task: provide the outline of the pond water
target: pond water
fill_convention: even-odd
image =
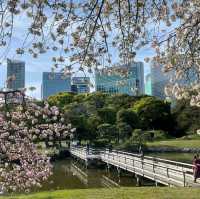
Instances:
[[[60,160],[53,163],[54,167],[53,170],[53,174],[48,181],[43,184],[41,188],[37,188],[37,189],[32,191],[40,191],[66,189],[82,189],[86,188],[119,187],[125,187],[130,186],[134,187],[137,186],[136,179],[133,174],[123,171],[121,174],[120,179],[116,168],[112,167],[109,173],[105,168],[101,168],[87,169],[82,161],[82,163],[76,161],[72,159],[66,159],[64,160]],[[144,155],[154,156],[187,163],[191,163],[194,154],[188,153],[152,153]],[[141,186],[155,186],[155,183],[149,180],[144,179]]]
[[[111,188],[109,187],[137,186],[136,179],[133,174],[124,172],[122,172],[120,178],[119,178],[117,173],[117,169],[115,168],[110,169],[110,173],[104,168],[86,169],[84,163],[77,162],[71,159],[67,159],[69,160],[64,160],[58,161],[54,163],[53,175],[49,178],[49,180],[43,184],[41,188],[32,191],[42,191],[51,190],[68,189],[101,188],[106,187]],[[153,186],[155,183],[151,181],[147,180],[144,180],[143,185],[144,186]]]

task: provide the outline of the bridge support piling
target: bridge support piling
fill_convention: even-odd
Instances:
[[[106,169],[109,174],[110,172],[110,168],[111,166],[108,162],[107,165]]]
[[[140,186],[142,185],[142,177],[136,174],[136,176],[135,174],[137,184],[135,185]]]
[[[121,174],[121,170],[118,166],[117,169],[118,179],[118,183],[120,183],[121,179],[120,180]]]
[[[86,159],[85,164],[86,170],[88,167],[88,161]]]
[[[121,170],[118,166],[117,169],[118,176],[120,179],[121,174]]]

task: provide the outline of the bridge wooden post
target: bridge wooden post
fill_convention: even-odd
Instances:
[[[156,180],[155,167],[154,161],[153,164],[153,168],[154,178],[155,182]]]
[[[131,160],[133,160],[132,164],[133,163],[134,172],[135,171],[135,167],[134,158]]]
[[[169,168],[167,166],[167,172],[168,184],[169,188],[170,186],[170,180],[169,177],[170,179],[169,172]]]
[[[186,174],[184,170],[183,172],[183,185],[185,188],[186,184]]]

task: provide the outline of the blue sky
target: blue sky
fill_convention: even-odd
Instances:
[[[5,58],[0,66],[0,88],[2,88],[6,79],[6,58],[15,59],[25,61],[26,65],[26,87],[28,87],[32,86],[36,87],[36,90],[30,94],[30,92],[27,93],[27,94],[37,98],[41,97],[42,72],[46,71],[50,71],[52,66],[52,58],[53,54],[50,52],[40,55],[37,59],[33,58],[28,54],[23,55],[23,56],[15,54],[15,49],[22,46],[23,39],[25,36],[25,31],[24,31],[28,26],[29,22],[25,16],[20,16],[15,19],[14,26],[14,32],[10,47],[8,52],[5,57]],[[150,56],[151,56],[155,53],[153,51],[149,46],[138,51],[137,54],[135,61],[143,61],[145,57]],[[147,63],[144,63],[145,75],[150,72],[149,71],[149,67]],[[0,56],[2,53],[2,49],[0,49]],[[80,74],[76,74],[77,77]]]

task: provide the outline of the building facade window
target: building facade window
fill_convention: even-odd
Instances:
[[[99,91],[109,93],[120,93],[124,94],[133,95],[143,94],[144,92],[144,72],[143,63],[141,62],[133,62],[135,63],[130,63],[127,65],[120,66],[114,68],[114,67],[109,68],[100,70],[95,72],[95,85],[96,91]],[[118,71],[122,71],[122,74],[116,73],[112,73],[112,68]],[[123,71],[125,71],[125,75],[124,76]],[[139,90],[136,93],[135,90]]]
[[[71,76],[66,76],[62,73],[58,73],[54,72],[55,73],[49,72],[43,72],[42,81],[42,99],[47,99],[49,96],[54,95],[60,92],[71,92]]]

